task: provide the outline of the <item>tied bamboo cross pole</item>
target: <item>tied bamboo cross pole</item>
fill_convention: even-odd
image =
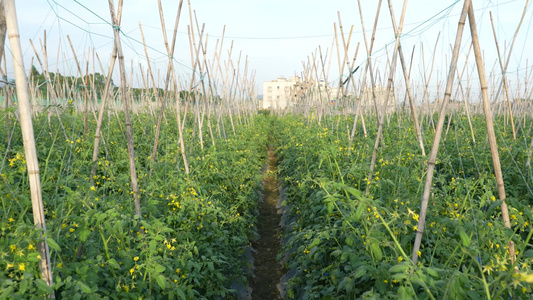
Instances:
[[[461,72],[460,74],[457,69],[457,74],[458,86],[461,91],[464,105],[467,116],[468,124],[469,122],[469,127],[473,143],[476,144],[476,142],[472,124],[471,120],[471,116],[470,112],[468,99],[469,99],[468,95],[466,94],[461,82],[465,71],[468,64],[468,59],[472,49],[472,46],[470,46],[465,61],[465,63]],[[451,44],[450,47],[451,49]]]
[[[45,236],[46,232],[46,225],[42,199],[38,160],[33,129],[31,114],[31,107],[28,90],[28,84],[23,62],[17,18],[14,0],[3,0],[1,4],[3,5],[6,23],[13,60],[13,67],[15,72],[16,90],[18,101],[21,128],[28,172],[28,178],[31,194],[32,207],[34,222],[36,229],[40,231],[40,235],[43,239],[37,246],[40,256],[39,265],[42,278],[48,286],[52,286],[53,282],[51,271],[49,247]],[[55,297],[52,291],[51,297]]]
[[[375,166],[376,159],[380,141],[382,138],[384,119],[386,117],[387,111],[388,101],[390,97],[393,86],[393,79],[395,71],[398,54],[397,53],[400,42],[400,37],[403,27],[405,16],[407,1],[408,0],[404,0],[400,21],[397,32],[395,46],[393,53],[393,57],[390,66],[389,76],[387,84],[385,99],[383,104],[382,111],[381,115],[378,115],[379,124],[372,155],[370,167],[370,170],[367,176],[367,185],[365,189],[365,193],[369,193],[369,188]],[[389,9],[392,10],[393,9],[391,4],[389,1]],[[384,142],[382,140],[382,147],[384,146]]]
[[[504,224],[507,228],[511,228],[508,207],[505,200],[506,198],[505,189],[498,150],[494,129],[493,120],[489,101],[485,71],[485,67],[483,61],[477,31],[473,5],[471,5],[468,11],[468,15],[474,53],[481,86],[483,102],[483,107],[485,115],[488,138],[492,157],[493,164],[498,190],[499,199],[502,201],[501,208],[502,216]],[[511,264],[514,264],[516,257],[513,240],[509,240],[509,253]]]
[[[112,76],[114,68],[118,53],[116,45],[113,46],[113,47],[111,60],[109,66],[106,80],[102,97],[101,104],[98,116],[94,142],[92,162],[91,176],[91,180],[94,186],[94,177],[96,176],[96,172],[98,157],[100,146],[101,131],[107,99],[109,96],[112,79]],[[118,6],[117,19],[117,23],[120,27],[122,14],[123,0],[119,0]],[[103,74],[103,69],[101,64],[99,58],[98,59]],[[114,99],[114,96],[111,97]]]
[[[513,140],[516,140],[516,134],[514,122],[513,113],[511,106],[508,88],[507,84],[507,80],[506,76],[505,71],[501,57],[500,50],[497,38],[492,15],[492,11],[489,12],[491,23],[491,25],[495,42],[498,58],[498,60],[502,74],[502,81],[505,93],[508,108],[509,116],[511,124],[512,132],[513,136]]]
[[[497,99],[499,96],[503,83],[503,76],[505,73],[507,69],[511,56],[512,51],[519,31],[521,27],[524,18],[529,4],[529,0],[526,0],[526,1],[522,15],[514,35],[513,38],[507,57],[503,70],[502,75],[502,79],[500,83],[499,87],[493,99]]]
[[[88,111],[88,97],[87,92],[88,94],[87,88],[88,86],[86,78],[83,74],[81,67],[79,62],[74,48],[69,35],[67,35],[67,38],[73,54],[73,57],[75,61],[80,78],[81,76],[83,86],[84,88],[84,133],[87,134],[88,132],[88,117],[87,119]]]
[[[40,65],[44,75],[45,75],[48,92],[52,94],[52,100],[55,102],[52,104],[57,104],[55,100],[58,98],[49,74],[48,69],[48,65],[46,47],[46,32],[45,30],[44,37],[43,55],[44,59],[44,66],[41,60],[31,39],[29,40],[38,61]],[[68,138],[67,134],[62,122],[61,117],[58,110],[54,109],[58,118],[59,123],[64,135],[66,141]]]
[[[410,84],[409,73],[408,74],[403,52],[401,47],[401,43],[398,38],[397,43],[398,43],[397,50],[399,56],[405,83],[411,111],[417,139],[423,156],[426,155],[418,119],[415,108],[414,99],[411,88]],[[393,11],[394,10],[390,9],[390,13],[391,19],[393,25],[394,33],[397,37],[401,34],[400,30],[396,28],[396,23]],[[391,0],[388,0],[390,8],[392,8]],[[396,56],[396,53],[392,54]],[[433,63],[432,65],[432,71],[433,69]],[[438,36],[437,41],[438,43]],[[427,90],[427,83],[426,88]]]
[[[159,113],[154,142],[153,150],[151,158],[150,178],[153,172],[153,167],[156,159],[161,127],[162,120],[164,115],[164,111],[166,104],[166,95],[169,88],[170,78],[173,72],[173,56],[175,48],[177,33],[183,2],[183,0],[180,0],[173,33],[173,37],[170,49],[168,43],[165,27],[162,5],[160,0],[158,2],[158,4],[160,17],[165,46],[169,57],[168,65],[167,74],[165,81],[164,97],[161,102],[161,108]],[[182,132],[180,129],[179,134],[180,142],[183,141]],[[153,77],[150,65],[149,65],[149,71],[153,82]],[[185,156],[185,152],[182,152],[182,155]],[[144,43],[144,35],[143,37],[143,45]],[[155,89],[155,81],[154,83],[154,91]],[[184,157],[184,161],[186,161],[186,157]],[[178,114],[180,113],[178,109]]]
[[[421,201],[421,206],[414,245],[411,259],[416,266],[419,252],[424,230],[426,217],[434,170],[436,163],[436,159],[439,147],[446,115],[446,108],[451,96],[456,70],[458,57],[467,14],[472,0],[465,0],[458,24],[458,26],[450,67],[448,74],[445,96],[442,102],[432,147],[429,157],[428,162],[427,174],[423,194]]]
[[[126,79],[126,73],[124,63],[124,58],[121,45],[120,36],[120,27],[118,26],[117,17],[115,14],[115,10],[113,0],[109,0],[109,7],[114,33],[114,41],[119,61],[121,84],[121,89],[123,98],[126,130],[127,142],[127,146],[129,155],[131,184],[134,197],[135,212],[137,216],[141,217],[139,191],[137,179],[135,158],[133,141],[132,126],[129,110],[129,96],[127,92]]]

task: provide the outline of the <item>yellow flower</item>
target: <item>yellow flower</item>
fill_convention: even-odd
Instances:
[[[533,273],[520,273],[520,281],[524,281],[529,283],[533,283]]]
[[[96,189],[93,185],[92,187],[91,185],[90,190],[95,191]]]
[[[25,271],[25,264],[24,263],[20,263],[19,266],[19,270],[24,271]]]
[[[402,262],[403,261],[403,257],[401,256],[398,257],[398,262]]]
[[[418,258],[419,257],[421,257],[421,251],[417,251]]]
[[[14,264],[8,263],[6,267],[6,270],[14,267]]]
[[[15,220],[14,219],[10,217],[8,220],[10,222],[14,222]]]
[[[133,258],[134,261],[138,261],[139,259],[139,257],[137,256]]]
[[[70,228],[70,230],[69,230],[71,233],[75,231],[75,229],[74,228]]]
[[[130,273],[132,276],[135,270],[134,269],[134,268],[132,268],[130,269]]]

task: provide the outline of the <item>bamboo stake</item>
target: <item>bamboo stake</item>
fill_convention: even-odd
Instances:
[[[48,90],[50,90],[51,91],[53,96],[52,99],[57,99],[57,95],[55,93],[50,76],[48,70],[47,54],[46,49],[46,33],[45,31],[45,36],[43,49],[44,53],[44,67],[43,65],[31,39],[30,38],[30,43],[36,55],[36,57],[40,65],[47,82]],[[62,122],[61,117],[58,110],[54,109],[58,118],[59,123],[64,135],[66,141],[67,138],[68,140],[68,137],[65,129]],[[53,104],[57,104],[56,100]]]
[[[491,25],[495,42],[497,52],[498,56],[498,60],[502,74],[502,79],[503,85],[505,92],[508,108],[509,117],[510,119],[513,136],[513,140],[516,140],[516,134],[514,122],[513,113],[511,107],[510,99],[509,94],[505,72],[502,60],[501,61],[501,56],[498,42],[495,29],[492,15],[492,11],[489,11],[490,18],[491,22]]]
[[[424,230],[426,216],[435,165],[444,123],[446,114],[446,108],[451,95],[455,74],[461,41],[467,13],[471,5],[471,0],[465,0],[462,12],[459,20],[457,32],[448,76],[445,94],[441,107],[431,150],[428,161],[428,166],[424,190],[421,202],[421,206],[414,245],[411,259],[415,265],[417,264],[420,247]]]
[[[107,76],[101,101],[101,104],[99,112],[95,134],[92,162],[91,179],[94,186],[94,178],[96,174],[96,170],[97,166],[98,156],[100,145],[101,131],[107,99],[109,96],[113,72],[118,53],[115,44],[112,51],[112,55],[108,70]],[[120,27],[122,12],[123,0],[119,0],[119,5],[117,16],[117,23]],[[99,63],[100,63],[99,57],[98,59]],[[101,69],[102,67],[101,63],[100,65]]]
[[[126,75],[124,64],[124,59],[120,39],[120,28],[118,25],[117,17],[115,14],[115,10],[113,0],[108,0],[111,17],[114,31],[114,41],[118,55],[120,72],[122,96],[123,96],[126,130],[127,141],[130,165],[130,173],[132,190],[134,197],[135,211],[137,216],[141,217],[139,191],[137,179],[135,158],[133,141],[132,126],[129,110],[129,95],[127,94]]]
[[[77,67],[78,73],[82,80],[82,83],[86,91],[86,87],[87,85],[86,80],[81,69],[80,63],[79,62],[69,35],[67,35],[67,38],[69,42],[73,56],[74,59]],[[84,125],[86,129],[87,127],[87,111],[85,108],[84,113]],[[86,98],[84,99],[87,100]],[[85,102],[86,105],[86,101]]]
[[[471,5],[468,11],[468,15],[472,40],[481,87],[483,99],[483,104],[486,121],[487,131],[492,157],[495,175],[497,183],[499,198],[502,202],[501,207],[502,216],[504,224],[507,228],[511,228],[508,207],[505,200],[506,196],[497,144],[494,129],[493,120],[490,108],[485,73],[485,67],[482,61],[481,53],[474,14],[473,5]],[[515,253],[514,244],[511,239],[509,242],[509,252],[511,264],[514,264],[516,258]]]
[[[402,32],[406,9],[407,0],[404,0],[401,17],[396,36],[395,48],[394,48],[392,61],[390,67],[390,71],[387,86],[386,93],[381,115],[378,115],[379,124],[376,139],[374,145],[372,157],[370,166],[370,170],[367,177],[367,185],[365,190],[365,194],[369,192],[369,183],[371,182],[379,145],[382,138],[383,125],[385,116],[387,113],[387,109],[388,101],[390,97],[393,86],[393,78],[395,71],[398,54],[397,53],[399,45],[401,32]],[[392,5],[389,0],[389,9],[392,10]],[[381,143],[383,147],[384,145],[383,140]]]
[[[426,155],[422,137],[420,127],[418,123],[418,118],[416,114],[414,100],[411,90],[409,76],[404,58],[403,53],[399,39],[397,39],[398,46],[397,47],[398,55],[399,55],[405,82],[411,110],[414,125],[417,138],[423,156]],[[393,25],[394,32],[396,36],[400,35],[401,31],[396,28],[396,23],[392,9],[390,9],[391,20]],[[389,7],[392,7],[391,0],[389,0]],[[437,43],[439,38],[437,36]],[[432,71],[433,69],[433,62],[432,64]],[[440,31],[439,34],[440,37]]]
[[[514,35],[513,38],[507,57],[503,70],[502,75],[505,74],[506,71],[511,57],[511,55],[519,30],[520,29],[527,10],[529,4],[529,0],[526,0],[522,15]],[[499,97],[503,83],[503,79],[504,77],[502,76],[502,81],[501,79],[500,84],[495,97],[491,99],[495,99]]]
[[[23,63],[22,51],[21,50],[16,11],[14,0],[5,0],[3,3],[5,15],[7,32],[9,32],[9,39],[13,60],[13,66],[15,73],[20,121],[28,171],[28,179],[30,187],[32,206],[34,221],[37,230],[40,230],[40,236],[44,240],[38,243],[38,250],[41,257],[39,263],[42,278],[48,286],[52,286],[53,282],[51,270],[49,250],[46,238],[46,225],[42,199],[38,160],[33,129],[31,114],[31,108],[28,91],[28,84]],[[55,297],[52,291],[51,297]]]
[[[178,26],[181,14],[182,4],[183,6],[183,0],[180,0],[174,28],[172,43],[169,50],[167,39],[161,1],[159,0],[158,3],[159,10],[163,33],[164,41],[169,59],[166,79],[165,84],[164,94],[166,94],[169,87],[170,81],[170,77],[173,72],[173,57],[175,46]],[[164,115],[164,110],[166,103],[166,97],[164,97],[161,103],[161,107],[158,120],[154,142],[153,150],[151,158],[150,177],[151,177],[153,171],[153,167],[157,154],[158,145],[161,127],[162,120]],[[180,140],[183,140],[182,131],[179,131],[180,136]],[[182,155],[186,155],[184,151]],[[177,114],[180,114],[179,110]],[[184,156],[184,162],[186,159]],[[144,38],[143,41],[144,44]]]
[[[368,45],[365,28],[364,26],[362,9],[361,7],[360,0],[358,0],[358,6],[359,10],[362,29],[367,55],[367,62],[363,76],[365,79],[368,71],[371,82],[372,93],[372,97],[374,108],[376,115],[376,119],[379,127],[379,111],[377,103],[377,99],[375,87],[375,81],[372,64],[372,59],[371,55],[375,39],[375,35],[380,11],[382,0],[379,0],[371,37],[370,45]],[[364,96],[364,89],[362,93]]]

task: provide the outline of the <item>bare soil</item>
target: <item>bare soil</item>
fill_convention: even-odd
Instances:
[[[264,194],[264,199],[260,206],[260,213],[258,219],[258,230],[260,237],[253,245],[256,250],[254,257],[254,278],[251,279],[252,295],[252,300],[272,300],[281,299],[277,286],[282,275],[282,271],[276,257],[280,249],[280,240],[279,227],[281,216],[277,211],[276,207],[279,197],[278,182],[276,174],[277,166],[277,158],[275,155],[273,147],[269,145],[268,154],[268,166],[263,178]]]

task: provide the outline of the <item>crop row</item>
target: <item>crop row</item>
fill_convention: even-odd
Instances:
[[[84,133],[83,116],[72,111],[61,114],[69,139],[64,139],[62,131],[54,117],[49,121],[45,113],[33,120],[40,165],[43,197],[54,284],[50,289],[40,277],[38,243],[42,240],[34,228],[22,140],[16,119],[11,115],[11,138],[9,151],[5,127],[0,128],[0,153],[5,159],[0,165],[0,298],[20,299],[39,298],[54,291],[57,298],[112,299],[169,298],[187,298],[192,299],[228,297],[234,292],[230,286],[246,283],[246,262],[242,258],[250,239],[256,235],[255,222],[262,167],[265,157],[266,134],[258,130],[261,118],[249,121],[259,124],[245,125],[243,120],[236,120],[236,133],[215,131],[215,146],[208,137],[202,150],[195,135],[199,133],[192,130],[194,117],[190,117],[184,133],[191,173],[186,176],[179,147],[177,122],[170,113],[163,125],[158,156],[152,176],[148,175],[151,164],[150,156],[155,128],[153,115],[140,113],[133,118],[134,137],[140,192],[142,217],[135,216],[130,185],[128,155],[122,118],[110,114],[102,134],[105,142],[102,146],[96,176],[91,178],[93,135]],[[89,132],[94,132],[95,122],[89,122]]]
[[[533,262],[531,192],[531,169],[526,165],[530,133],[523,129],[515,142],[505,131],[504,120],[497,119],[496,124],[511,220],[511,229],[505,227],[502,221],[495,183],[483,119],[478,117],[473,120],[476,143],[472,140],[466,119],[456,113],[439,152],[421,250],[417,253],[418,263],[412,263],[411,253],[419,219],[420,204],[427,168],[427,157],[422,156],[410,123],[393,116],[384,131],[384,147],[380,147],[372,180],[367,179],[375,135],[375,119],[367,120],[368,138],[359,131],[351,146],[344,128],[351,128],[352,120],[341,117],[324,121],[321,125],[301,117],[284,117],[279,119],[278,142],[279,170],[284,192],[285,222],[284,247],[280,256],[286,264],[288,280],[285,287],[287,297],[301,299],[409,299],[413,298],[434,299],[531,298],[533,275],[531,266]],[[424,122],[424,143],[431,146],[433,132],[430,122]],[[508,249],[511,240],[518,252],[515,264],[511,265]]]

